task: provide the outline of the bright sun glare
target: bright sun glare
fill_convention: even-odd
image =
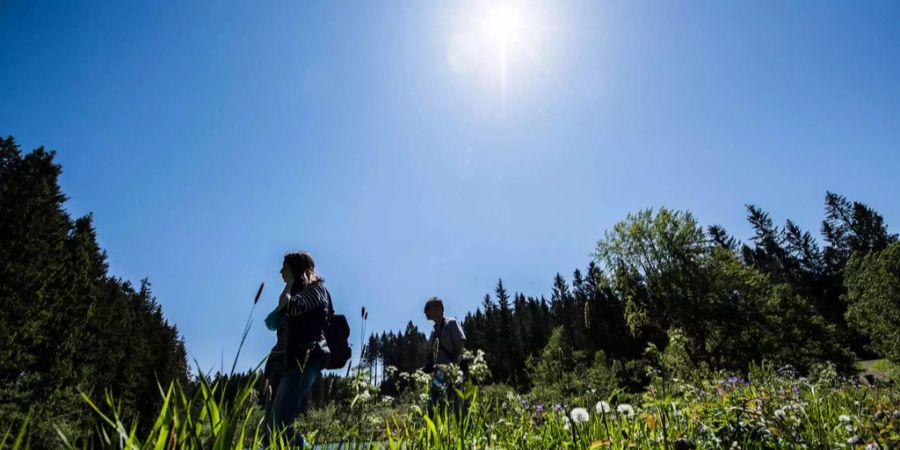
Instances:
[[[522,22],[520,14],[515,10],[506,5],[500,5],[488,12],[482,25],[486,36],[499,47],[503,47],[508,45],[517,38],[522,26]]]
[[[499,72],[499,78],[501,101],[505,102],[507,83],[507,73],[509,69],[509,59],[512,48],[521,38],[523,27],[523,22],[520,12],[506,4],[502,3],[487,11],[482,23],[482,31],[488,47],[492,47],[496,54],[497,68]]]
[[[534,4],[509,0],[488,2],[478,2],[465,14],[459,30],[448,40],[447,58],[452,68],[461,74],[475,77],[498,92],[501,107],[505,112],[508,86],[512,84],[521,85],[525,72],[545,57],[544,52],[547,41],[546,31],[550,24],[546,24],[547,16],[543,11],[537,11]]]

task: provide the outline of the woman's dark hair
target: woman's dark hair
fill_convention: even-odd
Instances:
[[[305,288],[310,285],[325,281],[315,272],[315,264],[311,255],[307,252],[291,252],[284,256],[284,262],[293,274],[295,281],[295,289],[299,290]]]

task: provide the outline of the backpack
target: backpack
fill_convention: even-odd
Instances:
[[[327,344],[330,351],[330,359],[326,369],[342,369],[352,357],[352,350],[349,343],[350,328],[347,320],[345,316],[341,314],[334,314],[334,310],[330,293],[328,293],[328,319],[327,324],[324,328],[324,333]]]

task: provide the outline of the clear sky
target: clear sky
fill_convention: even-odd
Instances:
[[[421,305],[430,294],[445,298],[451,316],[473,310],[501,276],[509,290],[547,296],[553,275],[586,266],[597,239],[630,211],[659,206],[691,210],[704,225],[720,223],[743,240],[750,236],[743,205],[752,202],[771,212],[778,224],[790,217],[806,229],[818,230],[826,189],[869,204],[900,230],[900,1],[664,1],[506,2],[210,2],[85,2],[0,0],[0,135],[14,135],[25,151],[41,145],[57,150],[69,209],[75,216],[93,212],[101,246],[109,252],[110,273],[134,281],[148,276],[167,318],[178,326],[192,355],[206,371],[233,357],[253,294],[262,280],[267,287],[240,362],[246,368],[262,359],[275,339],[261,324],[281,288],[278,272],[284,252],[301,248],[312,252],[337,304],[358,331],[360,305],[370,309],[368,330],[401,329],[409,319],[426,328]]]

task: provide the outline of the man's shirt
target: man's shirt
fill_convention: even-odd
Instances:
[[[429,346],[433,363],[435,365],[452,363],[459,364],[465,348],[466,338],[461,326],[456,318],[445,318],[433,328],[429,342]]]

